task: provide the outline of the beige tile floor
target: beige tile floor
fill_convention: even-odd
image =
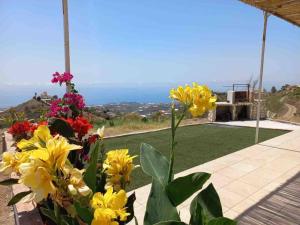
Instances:
[[[176,178],[182,176],[195,172],[208,172],[212,174],[210,180],[214,185],[218,192],[223,206],[224,215],[230,218],[235,218],[246,210],[252,206],[295,175],[300,171],[300,130],[297,129],[291,132],[256,145],[251,146],[236,152],[206,163],[176,174]],[[137,198],[135,206],[135,211],[139,224],[143,224],[143,219],[147,199],[150,189],[150,184],[135,190]],[[190,217],[189,210],[189,205],[193,197],[192,197],[179,206],[178,210],[183,221],[188,222]]]

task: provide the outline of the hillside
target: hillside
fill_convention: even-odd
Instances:
[[[43,102],[39,101],[35,99],[31,99],[27,101],[14,107],[12,107],[0,113],[0,128],[6,126],[5,120],[10,117],[14,114],[18,114],[17,115],[27,119],[31,119],[35,120],[41,118],[39,117],[49,110],[49,106]]]
[[[270,111],[269,116],[270,117],[274,119],[278,119],[287,121],[296,122],[300,122],[300,87],[296,86],[285,85],[287,86],[283,86],[281,90],[273,93],[268,94],[266,98],[266,102],[268,111]]]

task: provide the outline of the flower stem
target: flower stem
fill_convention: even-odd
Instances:
[[[169,165],[168,178],[168,182],[171,182],[173,179],[173,173],[174,157],[174,151],[176,144],[175,138],[176,132],[177,129],[185,115],[187,110],[187,107],[185,107],[179,119],[175,125],[175,118],[176,114],[175,113],[175,108],[173,103],[172,107],[171,116],[171,133],[172,131],[171,146],[169,156]]]

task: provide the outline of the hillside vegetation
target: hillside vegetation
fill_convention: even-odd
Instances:
[[[294,86],[286,85],[285,84],[280,91],[274,91],[274,93],[271,93],[267,95],[266,100],[267,110],[270,111],[269,116],[270,117],[274,119],[278,119],[283,120],[295,122],[300,122],[300,87]]]
[[[10,125],[10,120],[14,119],[16,117],[20,119],[38,120],[40,117],[44,116],[49,109],[49,106],[43,102],[35,99],[31,99],[27,101],[14,107],[12,107],[5,111],[0,113],[0,128],[2,128],[6,127]]]

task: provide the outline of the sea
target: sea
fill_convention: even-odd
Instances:
[[[84,97],[87,105],[99,105],[111,103],[136,102],[143,103],[165,103],[170,102],[169,95],[169,90],[179,84],[137,84],[133,85],[111,84],[99,84],[79,85],[77,89]],[[6,85],[4,86],[0,86],[0,110],[6,108],[20,104],[32,98],[36,93],[39,94],[45,91],[50,95],[62,96],[66,88],[49,85],[50,86],[42,85]],[[229,82],[225,83],[212,82],[207,84],[213,91],[219,92],[223,92],[231,89],[231,85]],[[268,90],[270,90],[273,84],[266,83],[264,87]],[[275,84],[279,89],[281,84]]]

